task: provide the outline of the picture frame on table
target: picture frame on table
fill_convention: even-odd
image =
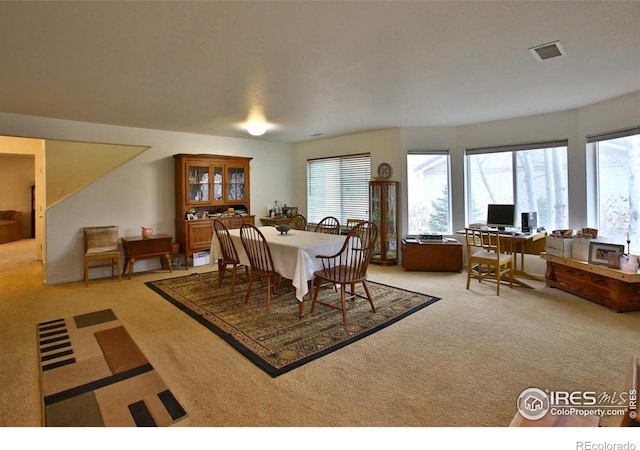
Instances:
[[[619,254],[624,254],[624,244],[613,244],[597,242],[590,242],[588,263],[593,264],[607,266],[609,265],[609,260],[608,253],[615,252]]]

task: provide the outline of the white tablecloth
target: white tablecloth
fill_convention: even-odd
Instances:
[[[291,230],[286,234],[280,234],[275,227],[265,226],[259,228],[265,237],[270,248],[275,269],[283,277],[291,280],[296,290],[296,298],[302,302],[309,289],[308,281],[312,280],[314,272],[322,268],[321,262],[315,255],[332,255],[339,251],[344,243],[346,236],[328,234],[297,230]],[[240,229],[228,230],[237,251],[240,261],[244,264],[249,265],[248,258],[240,239]],[[216,266],[220,253],[220,246],[215,232],[212,238],[210,258],[210,265]]]

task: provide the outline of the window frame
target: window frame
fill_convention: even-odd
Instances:
[[[409,229],[410,219],[410,191],[408,183],[409,183],[409,169],[408,158],[413,155],[440,156],[446,156],[446,169],[447,201],[447,230],[444,234],[452,235],[453,231],[453,218],[452,195],[451,162],[451,153],[450,149],[412,149],[407,151],[405,158],[407,183],[406,195],[407,215],[407,232],[411,233]],[[421,231],[432,232],[435,230],[418,230]]]
[[[465,222],[469,224],[474,215],[472,210],[473,206],[471,191],[471,170],[469,166],[469,156],[474,156],[484,154],[511,153],[511,192],[512,198],[511,202],[516,205],[515,227],[519,228],[519,222],[518,218],[523,211],[518,207],[518,169],[517,152],[526,151],[533,151],[557,148],[565,148],[566,154],[567,170],[566,175],[568,184],[568,171],[569,173],[568,161],[569,139],[555,139],[551,140],[488,147],[470,148],[465,149],[464,159],[465,207]],[[567,212],[565,218],[568,224],[569,216],[569,202],[567,197]]]
[[[599,133],[586,136],[586,146],[585,144],[586,160],[587,192],[587,211],[586,211],[588,227],[602,229],[600,221],[600,206],[601,182],[599,170],[600,165],[598,145],[602,142],[622,138],[634,136],[640,136],[640,124],[636,126]],[[632,235],[632,244],[635,239]]]
[[[357,153],[342,155],[307,159],[307,219],[310,224],[318,223],[321,219],[327,216],[335,216],[339,221],[341,225],[346,225],[347,218],[369,220],[369,182],[371,178],[371,153]],[[316,201],[313,200],[310,194],[327,185],[327,181],[334,181],[339,188],[340,194],[330,198],[336,201],[328,205],[323,202],[321,214],[317,210]],[[336,163],[340,166],[335,178],[325,176],[320,179],[311,172],[315,170],[321,171],[320,165],[326,162],[326,169],[335,170],[331,165]],[[344,192],[350,189],[354,189],[359,193],[356,197],[351,196],[351,201],[362,202],[362,204],[350,205],[346,206],[346,201],[349,197]],[[327,199],[326,192],[323,198]]]

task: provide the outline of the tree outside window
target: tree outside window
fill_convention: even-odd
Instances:
[[[451,234],[451,209],[449,193],[449,165],[450,157],[448,151],[425,151],[421,152],[410,152],[407,156],[408,234]]]
[[[635,130],[622,131],[623,136],[595,141],[596,159],[596,191],[599,238],[615,243],[625,243],[629,239],[632,254],[640,251],[640,213],[639,209],[640,195],[640,180],[637,173],[640,163],[640,134]]]
[[[568,228],[567,148],[567,141],[542,143],[517,145],[495,148],[467,150],[466,163],[467,213],[468,223],[487,223],[487,205],[492,203],[516,205],[515,228],[520,227],[520,212],[537,212],[538,226],[543,226],[548,230]]]

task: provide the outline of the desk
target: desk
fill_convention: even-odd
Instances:
[[[300,317],[304,316],[304,297],[309,291],[308,282],[313,280],[313,272],[322,269],[321,261],[315,256],[320,255],[331,255],[337,253],[342,247],[346,236],[328,234],[297,230],[291,230],[286,234],[280,234],[275,227],[263,226],[258,228],[265,237],[269,246],[276,271],[285,278],[291,280],[296,292],[296,297],[299,302],[300,312]],[[241,263],[249,265],[249,261],[241,241],[239,229],[229,230],[230,236],[236,248]],[[220,253],[219,242],[214,232],[211,243],[211,253],[210,266],[216,266]]]
[[[545,280],[530,273],[525,270],[525,254],[539,255],[545,251],[546,241],[546,231],[517,236],[515,235],[500,235],[502,251],[513,255],[514,261],[514,268],[513,273],[514,277],[526,278],[537,281],[543,281]],[[533,289],[534,288],[520,279],[514,278],[514,283],[520,286]],[[460,230],[455,233],[465,235],[465,230]],[[520,260],[518,266],[518,255],[520,255]]]
[[[136,259],[146,259],[155,257],[159,257],[166,262],[170,272],[172,272],[172,263],[171,259],[172,247],[172,236],[161,234],[153,235],[148,238],[144,238],[140,236],[124,237],[121,238],[125,254],[125,258],[123,270],[123,276],[129,268],[129,279],[132,279],[133,270]]]

